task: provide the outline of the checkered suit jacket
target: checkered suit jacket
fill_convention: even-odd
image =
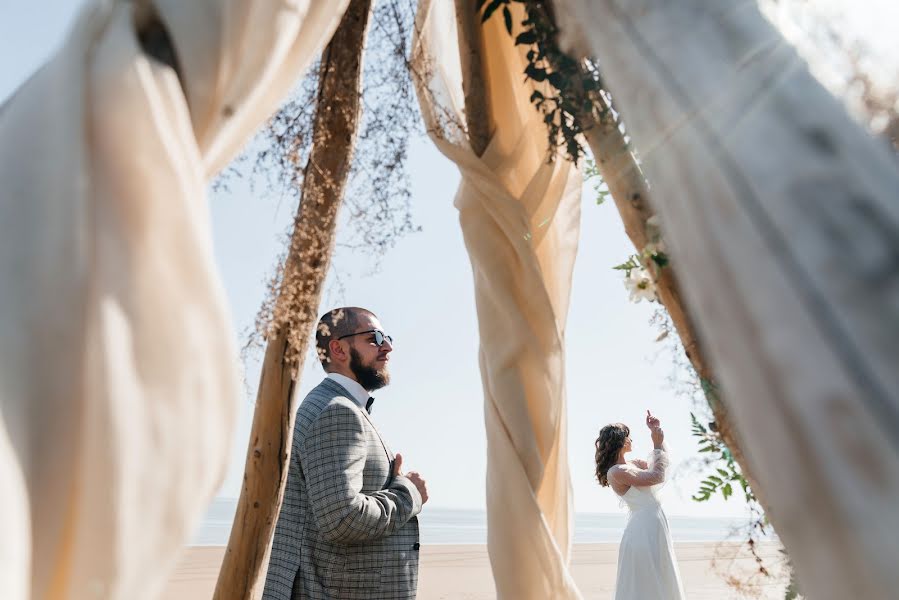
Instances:
[[[415,599],[417,589],[419,528],[416,515],[421,511],[421,496],[413,484],[403,476],[391,477],[394,455],[383,441],[364,409],[360,409],[348,391],[331,379],[327,378],[306,396],[297,412],[288,477],[283,502],[276,527],[262,600],[392,600]]]

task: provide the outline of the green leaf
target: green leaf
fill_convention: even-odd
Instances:
[[[504,3],[503,0],[493,0],[486,8],[482,17],[482,23],[487,21],[498,8]]]
[[[582,82],[582,86],[585,92],[600,90],[599,82],[591,77],[584,77]]]
[[[561,73],[557,72],[552,72],[547,75],[547,79],[552,86],[558,90],[562,90],[564,86],[565,80]]]
[[[629,271],[637,267],[638,265],[634,256],[628,257],[628,261],[612,267],[614,270],[618,270]]]
[[[732,494],[733,493],[733,489],[730,483],[728,483],[722,488],[722,492],[724,497],[724,499],[728,499]]]
[[[576,163],[581,151],[580,146],[575,138],[566,136],[566,150],[570,158]]]
[[[505,24],[506,29],[508,34],[511,35],[512,33],[512,17],[511,12],[507,6],[503,8],[503,13]]]
[[[529,64],[524,71],[526,76],[531,79],[538,82],[543,82],[546,78],[547,74],[546,69],[540,68],[533,64]]]
[[[537,42],[537,36],[535,31],[531,30],[520,33],[516,38],[514,43],[517,45],[529,45],[533,44]]]
[[[659,252],[652,255],[652,260],[660,267],[664,267],[666,266],[671,262],[667,255],[663,252]]]

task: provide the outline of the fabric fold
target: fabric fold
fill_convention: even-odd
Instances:
[[[11,600],[27,598],[152,598],[158,595],[174,563],[224,476],[240,391],[233,328],[214,260],[205,190],[207,177],[224,165],[274,109],[336,27],[347,1],[323,0],[268,4],[224,0],[184,3],[159,0],[153,4],[169,32],[183,75],[146,56],[138,43],[133,2],[96,0],[87,3],[60,50],[0,110],[0,402],[0,478],[5,494],[0,513],[16,525],[0,541],[0,557],[20,557],[0,566],[0,597]]]
[[[479,358],[485,398],[485,417],[488,446],[487,486],[488,548],[499,599],[580,598],[568,569],[572,524],[572,500],[567,458],[564,356],[564,336],[573,267],[579,232],[581,173],[561,156],[549,163],[546,125],[529,100],[535,86],[520,75],[527,63],[524,50],[516,46],[498,18],[484,23],[484,69],[489,90],[491,121],[497,128],[482,157],[475,156],[465,134],[462,78],[453,1],[425,0],[420,6],[417,22],[413,67],[426,126],[436,146],[461,170],[462,180],[455,201],[473,272],[480,338]],[[516,22],[522,20],[518,6],[513,5]]]

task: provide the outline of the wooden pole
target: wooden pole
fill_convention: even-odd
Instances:
[[[602,179],[606,184],[624,225],[625,231],[639,254],[649,242],[648,221],[655,214],[652,208],[654,198],[647,181],[620,128],[618,120],[613,117],[610,110],[602,110],[599,117],[596,111],[580,114],[578,118]],[[706,398],[714,416],[719,433],[755,492],[754,480],[727,411],[726,403],[720,395],[716,380],[683,302],[676,275],[678,265],[669,265],[658,270],[656,289],[661,304],[665,307],[680,338],[687,357],[707,391]],[[761,501],[760,491],[756,497]]]
[[[621,129],[621,121],[614,113],[606,98],[595,92],[588,93],[578,80],[570,82],[568,92],[575,96],[572,106],[583,107],[575,116],[594,157],[600,176],[606,185],[618,211],[627,234],[639,255],[650,242],[649,221],[655,214],[653,193],[645,176]],[[731,452],[751,486],[754,481],[719,390],[716,380],[682,299],[676,274],[676,265],[670,265],[656,270],[656,289],[659,301],[665,308],[680,339],[686,355],[701,381],[720,436]],[[552,1],[533,5],[529,10],[543,10],[545,19],[557,27],[557,21]],[[584,48],[582,40],[577,40],[579,46],[572,49],[576,57],[581,60],[590,55],[589,48]],[[581,62],[580,76],[584,79],[587,75]],[[756,497],[764,505],[760,492]],[[554,55],[549,54],[550,63]]]
[[[362,58],[372,0],[352,0],[322,58],[311,154],[305,168],[299,208],[274,311],[276,328],[267,343],[249,443],[243,484],[235,518],[214,594],[214,600],[243,600],[259,596],[262,586],[273,534],[286,482],[296,407],[293,391],[303,367],[307,345],[317,321],[317,314],[334,244],[338,212],[343,199],[357,133],[360,110]]]
[[[469,141],[474,152],[478,157],[482,156],[490,140],[492,133],[488,91],[482,58],[483,46],[483,26],[474,0],[455,0],[456,15],[465,107],[465,115]]]

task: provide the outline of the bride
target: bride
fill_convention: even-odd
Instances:
[[[627,461],[624,457],[631,449],[630,429],[624,424],[611,424],[602,428],[595,445],[596,476],[602,486],[609,486],[628,506],[630,514],[620,545],[615,600],[683,600],[684,593],[673,551],[668,522],[655,493],[664,481],[668,460],[663,443],[664,437],[659,420],[647,410],[646,423],[650,430],[654,448],[648,462],[638,459]]]

